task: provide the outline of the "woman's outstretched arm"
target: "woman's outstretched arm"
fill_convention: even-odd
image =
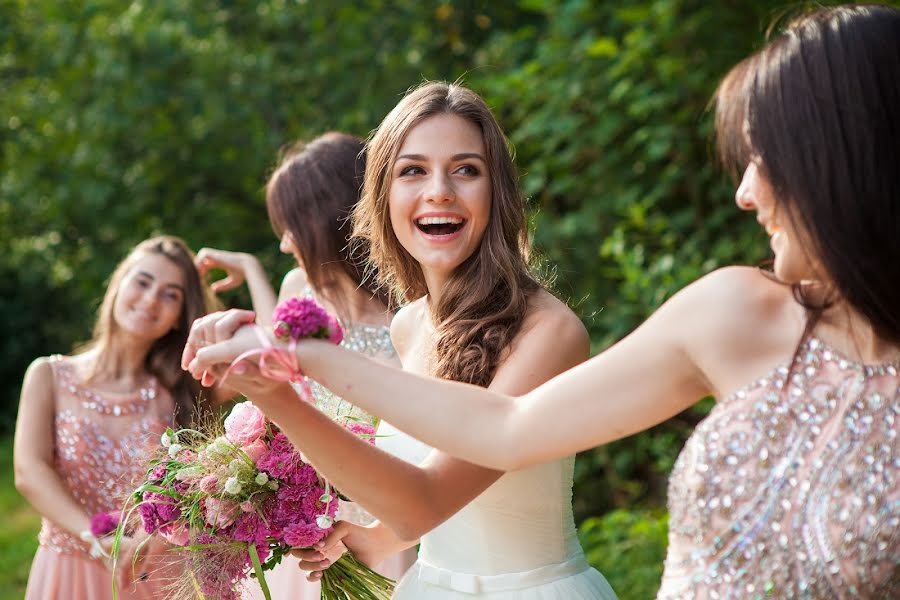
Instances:
[[[295,351],[306,373],[342,397],[425,442],[458,457],[492,468],[509,470],[554,459],[642,431],[682,411],[707,394],[721,392],[710,384],[703,367],[720,360],[713,355],[730,352],[727,342],[733,336],[731,315],[741,311],[740,306],[722,306],[742,300],[748,278],[763,279],[754,269],[725,269],[711,274],[679,292],[629,336],[601,354],[518,397],[510,393],[401,372],[335,346],[313,340],[301,342]],[[194,367],[210,368],[253,342],[253,332],[238,332],[232,341],[199,349]],[[562,342],[549,337],[540,351],[547,361],[564,350]],[[731,345],[739,346],[741,341],[733,338]]]

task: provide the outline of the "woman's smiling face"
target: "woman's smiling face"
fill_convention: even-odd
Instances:
[[[389,195],[389,209],[392,228],[399,242],[421,266],[427,282],[443,281],[477,250],[489,222],[492,198],[492,184],[481,130],[476,124],[454,114],[439,114],[426,119],[411,129],[402,144],[393,167]]]

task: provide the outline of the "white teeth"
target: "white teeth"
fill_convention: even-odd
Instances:
[[[458,224],[463,222],[463,218],[453,217],[423,217],[416,220],[417,224],[422,225]]]

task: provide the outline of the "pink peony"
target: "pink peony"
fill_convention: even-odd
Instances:
[[[238,504],[225,500],[221,500],[212,497],[205,500],[204,511],[204,520],[210,525],[219,528],[228,527],[241,512]]]
[[[343,339],[343,330],[338,320],[329,314],[329,323],[327,327],[328,331],[328,340],[335,344],[340,344]]]
[[[245,446],[257,441],[266,431],[266,419],[264,413],[247,400],[236,405],[225,420],[224,425],[226,438],[237,446]]]
[[[241,447],[241,449],[254,464],[269,450],[266,444],[262,439],[258,439],[253,442],[245,446]]]

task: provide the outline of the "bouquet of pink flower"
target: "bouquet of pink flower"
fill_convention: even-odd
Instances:
[[[331,529],[338,506],[337,494],[258,408],[248,401],[235,406],[222,425],[214,424],[202,429],[167,430],[161,439],[162,455],[152,461],[146,480],[133,494],[134,507],[148,533],[161,535],[187,556],[183,581],[173,584],[173,598],[215,597],[224,600],[239,600],[241,584],[254,575],[267,599],[271,599],[263,572],[274,567],[292,547],[310,547],[325,537]],[[348,553],[322,573],[321,586],[323,600],[389,600],[395,583],[375,572]],[[340,324],[311,298],[291,299],[275,308],[275,336],[290,339],[292,344],[304,337],[317,337],[340,343],[342,335]],[[308,385],[293,355],[270,347],[240,356],[234,364],[254,354],[259,356],[260,370],[268,376]],[[374,428],[367,424],[352,422],[345,425],[357,435],[373,441]],[[120,523],[113,546],[114,558],[124,527]]]
[[[134,493],[135,506],[148,533],[161,535],[187,555],[185,580],[175,586],[183,597],[211,597],[226,600],[239,600],[241,583],[255,575],[266,598],[270,597],[263,572],[274,567],[294,547],[309,547],[324,538],[331,529],[338,506],[337,495],[274,425],[266,421],[264,414],[250,402],[238,403],[224,421],[224,432],[203,432],[195,430],[166,431],[161,440],[166,455],[153,460],[146,480]],[[351,554],[347,554],[324,572],[321,587],[323,600],[387,600],[393,592],[393,582],[358,562]],[[364,438],[372,438],[375,429],[366,424],[352,423],[347,428]]]

